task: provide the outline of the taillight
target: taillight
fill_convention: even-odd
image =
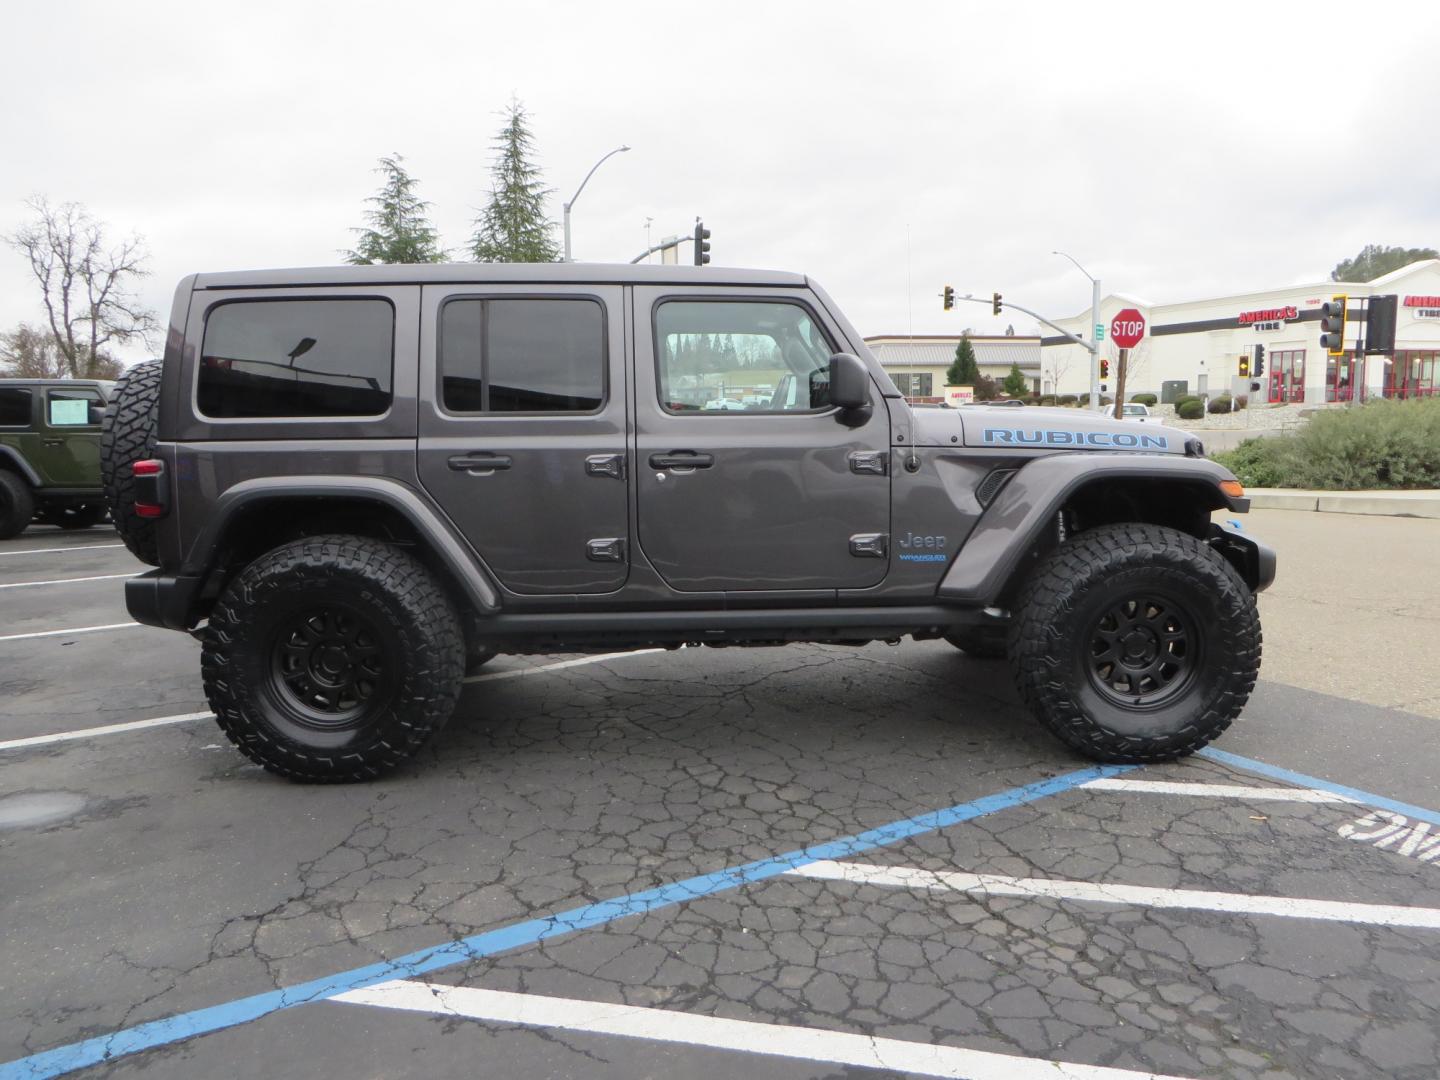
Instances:
[[[164,517],[168,510],[169,498],[168,485],[165,478],[165,462],[159,459],[143,459],[132,462],[132,472],[135,482],[134,510],[137,516],[152,519]]]

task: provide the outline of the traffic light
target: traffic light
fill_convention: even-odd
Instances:
[[[1331,300],[1322,305],[1322,315],[1321,324],[1322,334],[1320,340],[1321,347],[1331,356],[1339,356],[1344,354],[1344,340],[1348,298],[1344,295],[1335,295]]]
[[[992,294],[992,314],[997,316],[1001,313],[1002,307],[1002,294],[997,292]]]
[[[1265,347],[1261,344],[1255,345],[1255,355],[1251,373],[1254,377],[1258,378],[1264,374],[1265,364]]]
[[[955,296],[955,292],[953,286],[945,285],[942,295],[943,299],[943,310],[948,311],[953,310]]]
[[[1250,374],[1250,356],[1242,354],[1239,358],[1238,367],[1238,375],[1242,378],[1248,378]]]
[[[699,266],[707,264],[711,261],[709,252],[711,248],[709,240],[712,232],[703,226],[702,222],[697,219],[694,231],[694,265]]]
[[[1109,375],[1109,362],[1108,358],[1102,358],[1100,361],[1100,379],[1107,379]]]
[[[1365,348],[1366,354],[1378,354],[1391,355],[1394,350],[1398,304],[1398,297],[1393,294],[1373,297],[1368,300],[1366,317],[1367,325]]]

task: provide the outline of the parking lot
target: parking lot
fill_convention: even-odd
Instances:
[[[499,658],[470,680],[453,723],[409,768],[377,784],[311,788],[275,779],[233,751],[205,710],[195,641],[129,622],[122,579],[140,569],[112,531],[35,528],[0,546],[0,855],[4,945],[0,977],[0,1077],[82,1076],[947,1077],[1434,1077],[1440,1067],[1440,828],[1433,719],[1263,680],[1241,722],[1204,755],[1163,767],[1095,767],[1039,732],[1016,702],[1004,665],[970,659],[943,643],[640,652],[618,656]]]

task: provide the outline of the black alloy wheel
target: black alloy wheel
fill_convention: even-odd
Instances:
[[[1194,619],[1178,600],[1150,591],[1110,604],[1095,624],[1091,634],[1088,669],[1094,687],[1117,706],[1138,709],[1153,707],[1184,693],[1202,661],[1202,636],[1193,632]]]
[[[387,678],[380,634],[371,621],[357,611],[336,604],[303,611],[282,623],[276,635],[273,656],[276,689],[289,696],[289,702],[302,719],[324,730],[353,725],[365,712],[367,705],[391,691],[393,680]]]

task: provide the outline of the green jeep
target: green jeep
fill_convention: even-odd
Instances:
[[[16,536],[34,520],[70,529],[88,528],[105,518],[100,469],[101,426],[110,384],[98,381],[6,379],[0,379],[0,540]]]

